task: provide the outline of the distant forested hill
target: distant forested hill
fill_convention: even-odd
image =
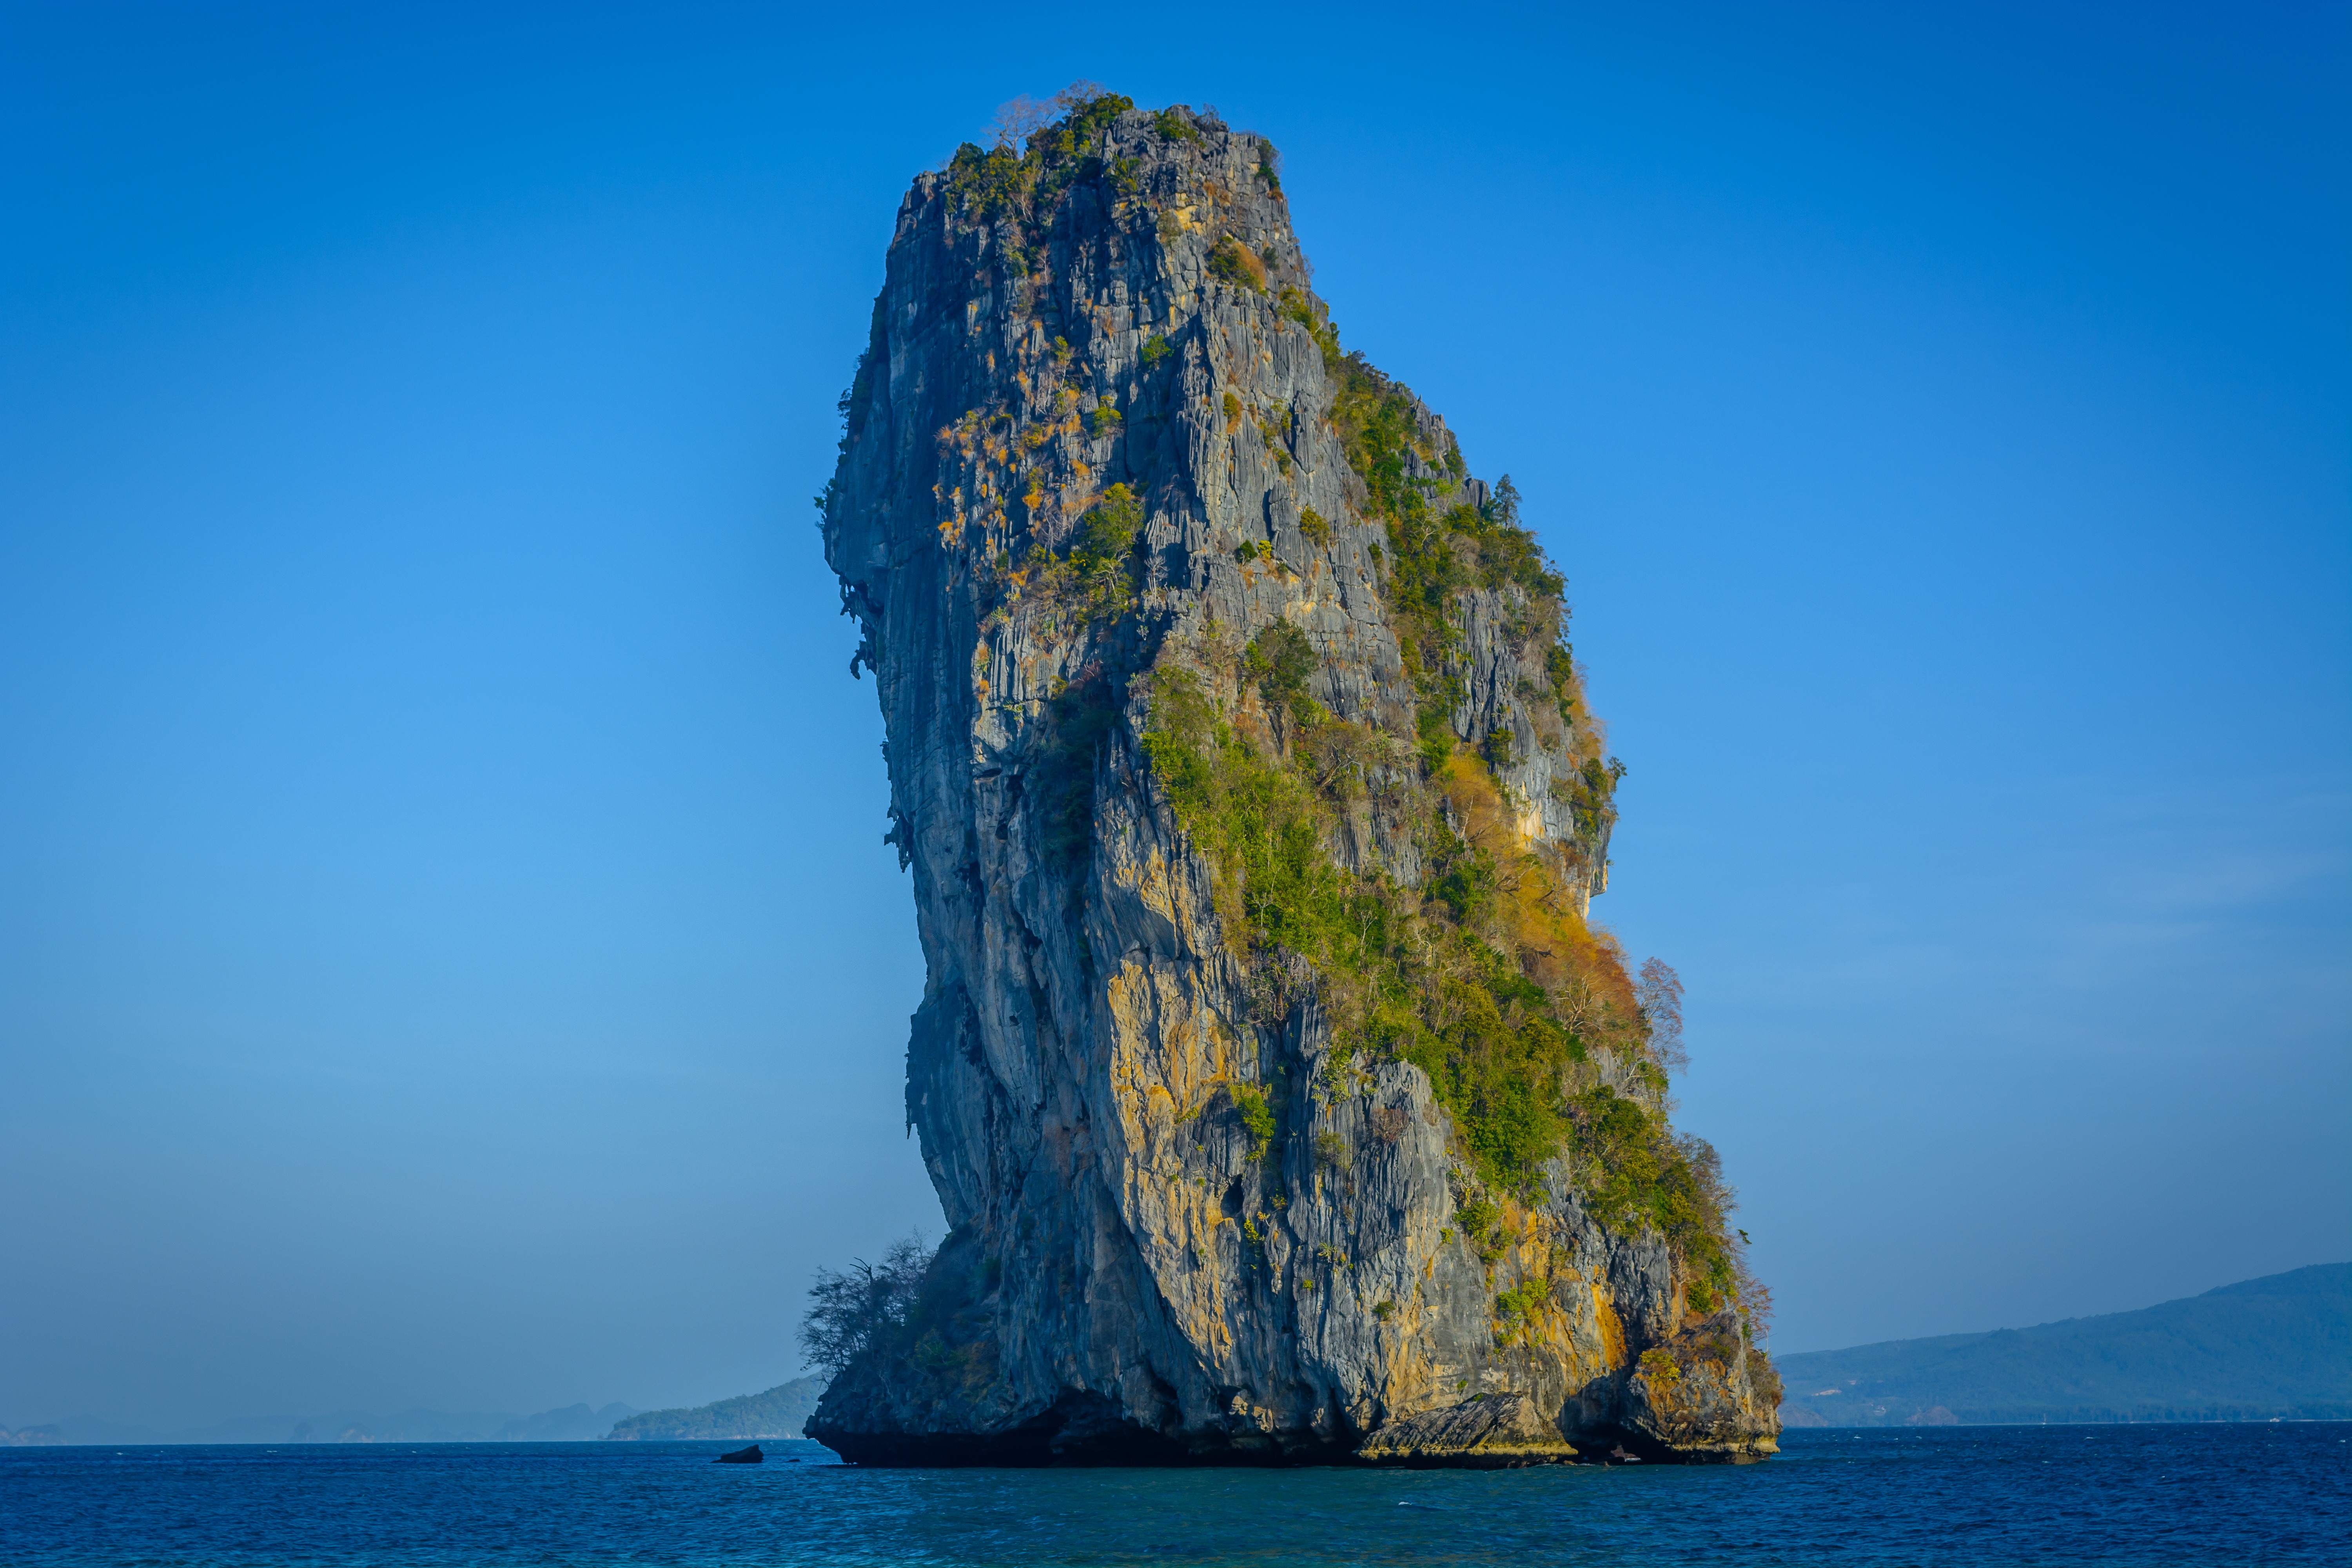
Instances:
[[[700,1407],[651,1411],[621,1421],[606,1435],[611,1439],[663,1440],[797,1438],[825,1386],[825,1380],[805,1376],[760,1394],[735,1397]]]
[[[2352,1417],[2352,1263],[2315,1266],[2237,1284],[2140,1310],[1985,1333],[1955,1335],[1774,1357],[1788,1393],[1780,1413],[1787,1426]]]

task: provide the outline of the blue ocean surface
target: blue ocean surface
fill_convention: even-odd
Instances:
[[[615,1443],[0,1449],[0,1563],[17,1564],[739,1564],[968,1563],[2154,1564],[2352,1563],[2352,1423],[2242,1426],[1994,1427],[1788,1433],[1781,1458],[1738,1468],[1555,1468],[1501,1472],[1301,1470],[877,1470],[842,1467],[816,1444],[772,1443],[761,1467],[713,1465],[724,1444]]]

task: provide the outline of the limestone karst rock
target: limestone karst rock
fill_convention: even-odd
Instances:
[[[1729,1459],[1772,1452],[1778,1385],[1751,1343],[1747,1282],[1710,1152],[1666,1128],[1655,1004],[1585,915],[1606,881],[1615,780],[1562,637],[1562,584],[1517,521],[1515,497],[1472,478],[1444,422],[1339,345],[1290,227],[1271,145],[1182,108],[1150,114],[1114,96],[1076,94],[1060,122],[917,178],[900,208],[822,529],[887,720],[890,835],[912,877],[929,979],[908,1047],[908,1112],[950,1226],[911,1309],[884,1323],[829,1387],[807,1432],[857,1462],[1535,1462],[1600,1452]]]

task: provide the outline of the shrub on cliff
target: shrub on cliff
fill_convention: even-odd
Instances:
[[[1114,484],[1105,492],[1101,500],[1082,516],[1069,550],[1048,585],[1058,592],[1073,595],[1083,604],[1088,615],[1098,619],[1120,614],[1132,605],[1134,596],[1134,558],[1144,519],[1141,500],[1125,484]]]
[[[1307,637],[1288,621],[1277,621],[1247,646],[1243,663],[1244,671],[1255,680],[1265,703],[1276,713],[1311,725],[1322,717],[1322,710],[1307,694],[1307,682],[1318,664]]]
[[[878,1264],[856,1258],[845,1271],[819,1268],[810,1292],[811,1305],[798,1332],[798,1341],[807,1361],[835,1377],[870,1345],[886,1342],[906,1324],[933,1253],[918,1236],[892,1244]]]
[[[1213,249],[1208,259],[1208,269],[1215,277],[1262,293],[1267,287],[1267,273],[1264,262],[1252,251],[1230,235],[1221,239]]]
[[[1252,1159],[1262,1157],[1271,1143],[1276,1129],[1276,1118],[1263,1090],[1255,1084],[1237,1082],[1230,1086],[1231,1098],[1252,1141]]]

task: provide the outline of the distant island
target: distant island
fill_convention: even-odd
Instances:
[[[179,1445],[550,1442],[586,1441],[600,1438],[617,1422],[637,1414],[635,1407],[616,1402],[593,1409],[583,1403],[527,1415],[478,1412],[454,1413],[415,1408],[387,1415],[348,1410],[310,1416],[245,1416],[200,1427],[160,1429],[123,1422],[87,1418],[0,1431],[0,1447],[103,1444]]]
[[[699,1407],[659,1410],[635,1415],[614,1425],[606,1437],[617,1440],[779,1439],[802,1437],[803,1425],[825,1388],[825,1379],[803,1376],[759,1394],[734,1397]]]
[[[1785,1427],[2352,1418],[2352,1264],[2337,1262],[2250,1280],[2143,1310],[1985,1333],[1960,1334],[1776,1356],[1787,1390],[1780,1415]]]

